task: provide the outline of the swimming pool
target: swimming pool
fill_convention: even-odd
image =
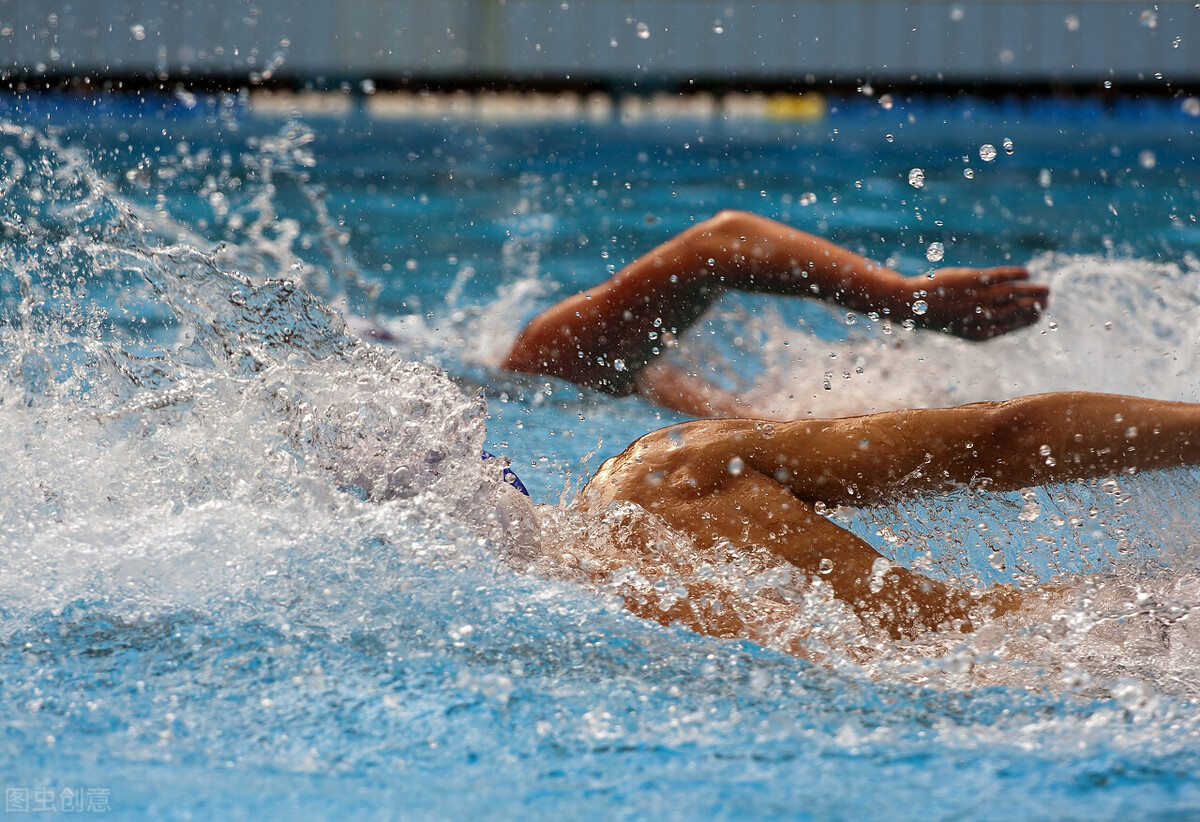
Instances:
[[[979,346],[797,302],[731,296],[673,353],[793,413],[847,413],[1077,387],[1197,400],[1196,117],[1188,101],[842,101],[819,123],[735,117],[528,123],[258,116],[238,97],[132,100],[49,96],[0,99],[1,330],[0,433],[0,702],[7,721],[1,749],[7,809],[106,807],[123,817],[508,818],[1170,818],[1197,812],[1198,694],[1196,476],[1180,471],[1010,495],[969,494],[838,516],[885,552],[961,579],[1043,580],[1063,570],[1113,575],[1011,632],[892,645],[858,642],[818,602],[808,620],[829,636],[822,665],[752,643],[707,638],[633,618],[611,588],[511,568],[485,515],[488,488],[478,449],[508,455],[539,503],[555,502],[636,435],[680,418],[635,398],[617,399],[492,367],[526,317],[697,219],[731,206],[783,219],[920,274],[936,241],[947,264],[1025,263],[1056,288],[1048,317],[1033,329]],[[406,497],[377,506],[341,489],[346,458],[390,460],[411,470]],[[357,345],[325,309],[343,302],[396,337],[389,347]],[[549,518],[560,542],[584,544],[595,522]],[[751,575],[746,591],[776,580]]]

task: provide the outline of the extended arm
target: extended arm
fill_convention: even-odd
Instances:
[[[1006,489],[1132,471],[1200,463],[1200,405],[1094,393],[1066,392],[1024,397],[1003,402],[973,404],[953,408],[898,411],[841,420],[783,424],[780,442],[763,442],[748,452],[747,460],[776,477],[800,498],[835,504],[868,504],[920,490],[939,490],[970,485]]]
[[[1049,293],[1045,286],[1027,282],[1028,273],[1021,267],[942,269],[931,277],[909,278],[833,243],[777,222],[744,212],[726,211],[695,225],[631,263],[601,285],[562,301],[533,319],[519,337],[503,366],[512,370],[548,374],[618,394],[657,391],[656,401],[674,407],[670,386],[636,381],[640,372],[663,351],[663,333],[682,334],[728,289],[824,299],[858,311],[880,311],[897,323],[910,319],[922,326],[973,339],[984,339],[1036,322]]]
[[[620,499],[636,502],[704,546],[728,543],[765,545],[804,572],[826,580],[836,596],[892,636],[908,636],[939,625],[969,626],[973,603],[1004,610],[1017,603],[1011,589],[997,588],[978,604],[961,592],[887,562],[869,545],[818,514],[817,504],[873,504],[919,490],[936,490],[975,484],[1005,489],[1132,470],[1200,464],[1200,405],[1088,393],[1057,393],[952,408],[902,411],[846,419],[769,423],[744,420],[702,420],[669,427],[643,437],[599,470],[584,494],[590,505]]]

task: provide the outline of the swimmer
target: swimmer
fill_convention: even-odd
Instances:
[[[820,514],[824,507],[874,505],[903,499],[906,495],[966,488],[1001,490],[1200,463],[1200,405],[1103,394],[1065,392],[939,409],[902,410],[841,419],[811,419],[779,423],[737,419],[703,419],[681,423],[644,435],[599,468],[574,503],[581,511],[599,513],[629,501],[691,541],[704,560],[719,566],[727,554],[763,547],[795,568],[802,579],[818,580],[857,614],[868,632],[897,639],[912,638],[930,630],[970,631],[986,619],[1009,613],[1050,588],[1022,592],[1002,584],[981,593],[956,588],[887,561],[873,547]],[[746,624],[704,618],[687,602],[708,596],[699,580],[679,606],[664,612],[626,598],[626,605],[638,615],[718,636],[747,636]],[[639,557],[646,563],[650,548],[646,542],[636,544],[627,563],[637,570]]]
[[[980,341],[1036,323],[1050,294],[1047,286],[1029,282],[1025,267],[942,268],[927,278],[910,278],[828,241],[783,224],[745,212],[725,211],[694,225],[626,266],[601,285],[564,299],[529,321],[502,364],[508,370],[553,376],[615,395],[639,394],[660,405],[697,417],[752,417],[757,414],[741,398],[711,385],[697,374],[671,366],[658,355],[666,335],[681,336],[727,290],[817,298],[860,312],[877,311],[899,324],[911,319],[917,326]]]

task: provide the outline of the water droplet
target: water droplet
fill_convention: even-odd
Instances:
[[[804,192],[800,197],[798,201],[801,206],[811,206],[818,200],[815,194],[811,192]]]
[[[1157,27],[1157,13],[1152,9],[1146,9],[1141,14],[1139,18],[1140,23],[1147,28],[1153,29]]]
[[[845,321],[846,325],[854,325],[857,320],[857,314],[850,312],[848,312],[845,317]]]
[[[1080,22],[1078,16],[1071,14],[1065,18],[1064,23],[1068,31],[1074,32],[1079,30],[1080,26]]]
[[[989,555],[988,560],[989,564],[997,571],[1002,572],[1006,570],[1006,558],[1003,551],[994,551]]]
[[[982,144],[979,149],[979,155],[982,160],[986,162],[991,162],[996,158],[997,154],[995,146],[991,144]]]
[[[942,243],[937,241],[930,243],[926,251],[926,257],[928,261],[935,262],[941,261],[944,257],[944,247]]]
[[[643,22],[639,22],[636,27],[636,33],[639,39],[646,40],[650,38],[651,34],[649,26]]]
[[[626,370],[626,362],[622,359],[618,358],[613,361],[613,366],[616,371],[622,372]]]
[[[742,474],[745,469],[745,462],[739,457],[735,457],[728,462],[728,471],[731,475],[738,476]]]
[[[965,168],[963,172],[964,178],[969,179],[973,179],[974,175],[973,169],[969,168]]]
[[[1200,98],[1194,97],[1187,97],[1181,105],[1182,111],[1189,116],[1196,117],[1200,116]]]
[[[926,301],[922,300],[916,300],[912,305],[911,309],[913,314],[919,316],[926,314],[928,310],[928,305]]]
[[[890,134],[885,134],[885,138],[886,142],[891,143],[894,141],[894,135]]]
[[[1036,521],[1039,517],[1041,512],[1040,505],[1036,500],[1029,500],[1025,502],[1022,510],[1018,515],[1019,520],[1025,522],[1031,522]]]
[[[908,183],[915,188],[921,189],[924,186],[925,176],[923,169],[919,168],[912,168],[908,175]]]
[[[1051,448],[1048,444],[1044,444],[1039,447],[1039,454],[1044,457],[1050,456],[1052,452]]]
[[[134,39],[138,41],[144,40],[146,36],[146,30],[144,25],[140,24],[135,24],[130,26],[130,31]]]
[[[827,575],[832,572],[834,565],[833,561],[828,558],[822,558],[819,563],[818,572],[822,575]]]
[[[1002,141],[1002,147],[1006,154],[1011,155],[1014,153],[1014,144],[1011,138],[1005,137]]]
[[[716,21],[713,26],[713,32],[719,35],[724,33],[725,29],[723,25],[720,21]]]
[[[884,579],[891,569],[892,563],[884,557],[877,557],[873,562],[870,575],[869,586],[870,592],[874,594],[880,592],[884,585]]]
[[[881,95],[879,99],[879,106],[885,110],[891,110],[894,105],[894,100],[891,94],[884,93],[886,94]]]
[[[1139,163],[1142,168],[1149,170],[1155,168],[1157,163],[1155,153],[1151,150],[1147,149],[1140,152],[1139,155]]]

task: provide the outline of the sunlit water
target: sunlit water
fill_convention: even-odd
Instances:
[[[825,235],[919,276],[943,248],[941,265],[1025,263],[1056,291],[1040,325],[980,346],[798,301],[730,296],[671,352],[768,409],[802,416],[953,403],[1071,387],[1194,400],[1199,349],[1195,121],[1178,102],[1092,106],[850,102],[821,123],[719,120],[502,126],[461,120],[411,122],[253,117],[238,98],[127,101],[11,97],[0,101],[0,646],[5,800],[65,809],[78,798],[132,818],[459,817],[1164,818],[1200,812],[1200,634],[1190,623],[1199,601],[1196,477],[1185,470],[1002,494],[970,493],[832,515],[897,559],[971,586],[1006,579],[1028,587],[1067,573],[1065,591],[971,637],[932,635],[902,646],[865,637],[845,612],[754,552],[696,571],[685,543],[660,533],[651,571],[617,567],[599,546],[626,527],[622,510],[594,520],[552,507],[636,435],[680,418],[633,398],[616,399],[493,367],[527,317],[696,220],[728,206],[750,209]],[[767,615],[754,638],[719,641],[633,617],[622,595],[669,607],[693,573],[723,586],[734,608]],[[497,522],[495,468],[477,459],[481,447],[509,457],[542,508],[543,554],[531,557]],[[396,339],[384,347],[347,334],[342,312],[367,319]],[[800,635],[816,664],[783,652]]]

